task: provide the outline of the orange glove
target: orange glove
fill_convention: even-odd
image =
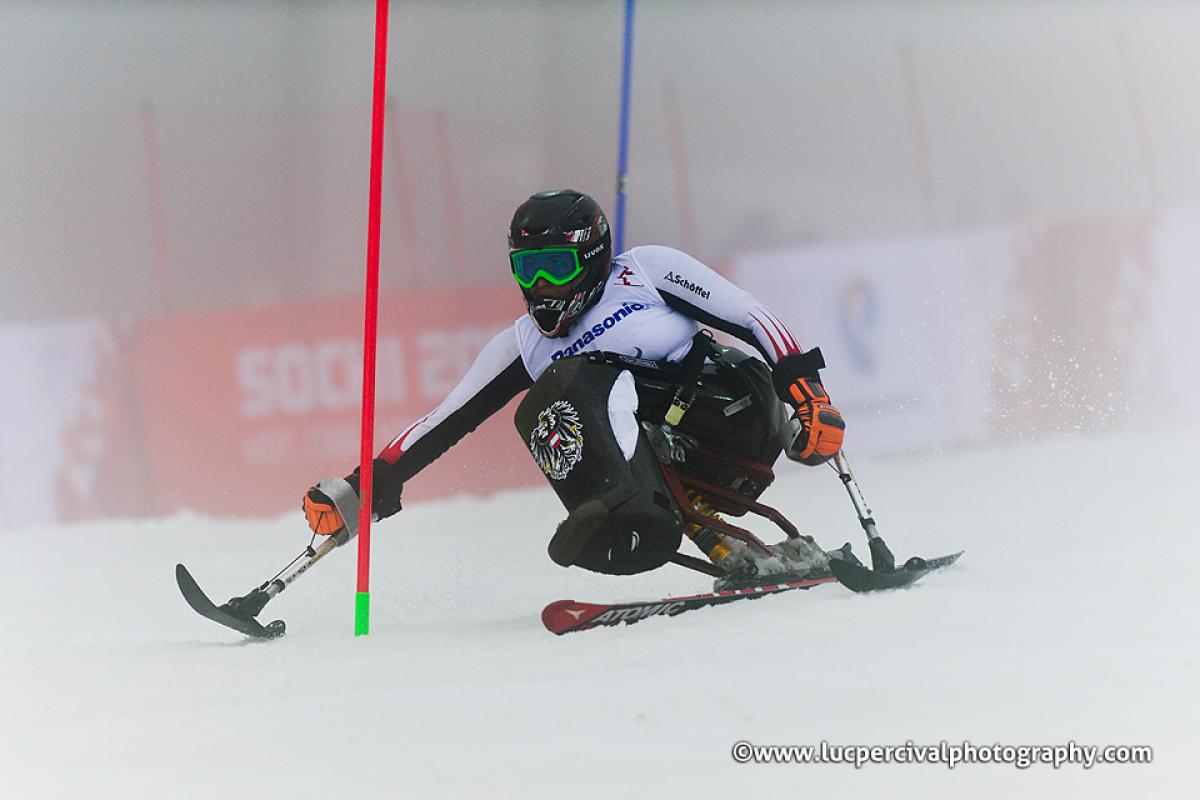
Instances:
[[[781,400],[796,407],[796,411],[789,423],[788,443],[785,452],[790,459],[809,465],[819,465],[840,452],[844,437],[845,423],[839,411],[832,404],[820,381],[819,373],[826,365],[819,347],[805,352],[788,354],[779,359],[772,371],[773,384],[777,394]]]
[[[345,527],[345,522],[331,499],[313,486],[306,493],[303,500],[303,509],[309,526],[317,535],[331,535]]]
[[[302,508],[309,526],[317,535],[331,535],[348,526],[351,534],[356,534],[358,525],[357,510],[359,489],[359,471],[356,467],[354,472],[343,479],[329,479],[319,482],[317,486],[324,486],[327,492],[315,486],[308,488],[302,502]],[[372,509],[372,520],[379,520],[395,514],[402,509],[401,497],[403,486],[398,465],[376,458],[373,462],[374,483]],[[337,496],[342,507],[354,518],[346,521],[330,494]]]
[[[821,464],[840,451],[844,439],[845,423],[839,411],[830,402],[829,396],[817,378],[795,378],[788,388],[796,409],[794,420],[795,433],[786,452],[790,459],[809,465]]]

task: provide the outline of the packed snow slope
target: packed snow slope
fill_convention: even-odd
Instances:
[[[967,549],[960,565],[904,591],[858,597],[835,585],[628,626],[553,637],[542,628],[538,612],[551,599],[630,600],[705,589],[703,578],[673,566],[628,579],[560,569],[545,556],[545,544],[562,512],[549,489],[416,506],[377,527],[374,539],[371,636],[352,637],[355,558],[351,547],[335,553],[268,606],[263,619],[285,618],[291,632],[279,641],[254,644],[191,613],[177,593],[172,568],[182,560],[219,602],[267,578],[308,541],[300,513],[269,521],[219,521],[188,514],[164,520],[81,525],[4,534],[0,573],[4,645],[0,655],[0,794],[5,797],[224,798],[522,797],[571,798],[814,796],[865,797],[1192,797],[1198,783],[1196,568],[1200,552],[1193,509],[1200,433],[1193,431],[1050,442],[854,465],[884,534],[900,557]],[[1054,743],[1153,745],[1154,764],[1049,767],[776,765],[735,764],[729,750],[738,739],[760,744]],[[850,540],[865,553],[850,504],[830,469],[788,469],[766,496],[828,547]]]

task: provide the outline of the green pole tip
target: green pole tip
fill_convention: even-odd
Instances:
[[[355,604],[355,636],[364,636],[369,634],[369,592],[357,592]]]

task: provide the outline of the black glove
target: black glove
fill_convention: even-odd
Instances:
[[[375,518],[383,519],[393,515],[402,509],[401,499],[403,484],[399,476],[400,471],[398,465],[376,458],[373,462],[372,499],[372,511]],[[354,472],[345,478],[357,494],[359,493],[360,468],[355,468]]]

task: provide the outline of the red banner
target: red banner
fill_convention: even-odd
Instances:
[[[148,493],[156,512],[192,507],[206,513],[239,515],[275,513],[297,505],[304,489],[322,477],[347,474],[356,464],[361,392],[361,307],[355,298],[317,304],[176,315],[144,323],[136,338],[133,362],[143,447],[149,467]],[[378,348],[376,452],[409,423],[435,407],[468,369],[485,342],[515,319],[509,299],[482,292],[449,294],[424,292],[382,297]],[[512,427],[511,406],[493,417],[405,487],[407,500],[536,484],[539,474]]]

